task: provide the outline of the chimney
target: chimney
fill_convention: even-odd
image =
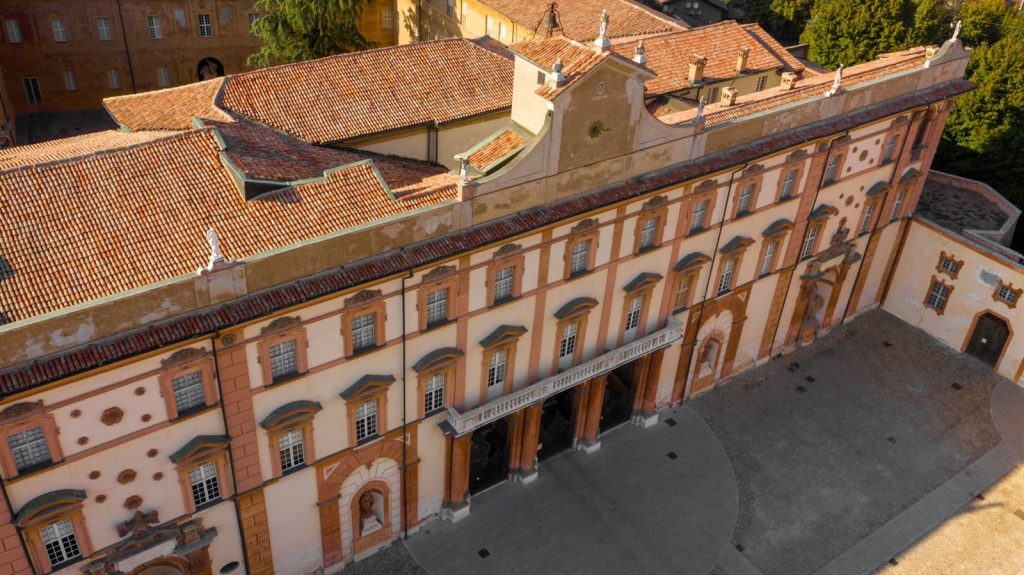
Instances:
[[[633,59],[634,62],[641,65],[646,65],[647,59],[645,53],[645,48],[644,41],[640,40],[637,45],[635,49],[635,55]]]
[[[721,101],[720,100],[721,107],[729,107],[734,105],[736,101],[738,94],[738,89],[731,86],[723,88],[722,92]]]
[[[796,82],[798,77],[796,73],[792,72],[783,72],[781,76],[781,89],[786,90],[791,90]]]
[[[697,54],[693,54],[689,62],[689,69],[688,80],[691,85],[695,85],[702,82],[707,59]]]
[[[743,73],[746,67],[749,54],[749,48],[743,48],[738,51],[736,66],[736,73]]]
[[[558,58],[552,68],[551,81],[555,87],[559,87],[565,85],[565,77],[563,73],[563,63],[560,57]]]

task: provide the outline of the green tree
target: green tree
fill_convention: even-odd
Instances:
[[[801,37],[801,42],[809,44],[809,56],[812,61],[830,68],[858,63],[873,59],[880,53],[896,51],[908,47],[913,36],[913,20],[915,5],[908,0],[862,0],[855,2],[847,0],[816,0],[811,12],[811,17]]]
[[[948,34],[942,0],[919,0],[914,13],[913,29],[910,40],[911,44],[920,45],[940,44]]]
[[[984,44],[974,49],[966,76],[977,85],[977,89],[960,97],[949,117],[936,163],[944,169],[982,179],[998,186],[1018,205],[1024,205],[1024,164],[1019,156],[1024,147],[1024,41],[1013,33],[990,45]]]
[[[270,65],[300,61],[334,54],[361,50],[371,47],[375,44],[363,36],[357,28],[358,17],[368,0],[258,0],[255,7],[263,15],[253,24],[253,31],[262,41],[262,49],[249,57],[250,64],[261,67]]]
[[[964,0],[957,13],[957,19],[962,21],[961,37],[966,44],[973,46],[977,46],[984,43],[993,44],[1001,38],[1006,18],[1014,16],[1010,12],[1004,0]]]

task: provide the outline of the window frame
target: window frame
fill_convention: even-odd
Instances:
[[[893,222],[901,218],[901,213],[907,190],[907,186],[900,186],[897,190],[897,192],[894,198],[890,215],[889,222]]]
[[[872,197],[868,196],[865,199],[860,218],[858,223],[856,235],[858,237],[869,234],[876,229],[881,211],[884,203],[884,196]]]
[[[26,98],[26,102],[30,105],[42,105],[44,102],[38,77],[36,76],[22,77],[22,83]]]
[[[763,179],[763,167],[755,164],[744,170],[744,174],[737,182],[733,193],[730,219],[736,219],[756,212],[758,199],[760,194],[760,190]],[[750,188],[749,204],[745,210],[740,210],[742,200],[744,196],[744,191]]]
[[[925,308],[933,310],[938,315],[943,315],[955,288],[953,284],[945,282],[940,276],[932,275],[926,292],[923,301]],[[932,294],[936,286],[942,286],[947,291],[942,302],[941,306],[932,305],[930,301]]]
[[[197,348],[187,348],[176,352],[162,362],[162,371],[159,377],[159,382],[161,393],[165,401],[169,422],[201,412],[215,405],[218,401],[212,355],[209,351]],[[190,409],[183,413],[179,413],[173,390],[173,380],[197,371],[200,373],[205,403]]]
[[[260,426],[266,431],[271,459],[273,477],[279,477],[310,466],[316,463],[313,428],[313,421],[317,413],[322,410],[322,406],[316,402],[300,400],[281,407],[277,409],[261,422]],[[285,434],[301,431],[302,438],[304,463],[285,469],[281,457],[280,440]]]
[[[515,386],[515,371],[518,342],[521,336],[526,332],[526,328],[504,325],[497,328],[480,343],[482,351],[482,365],[480,381],[480,404],[487,403],[492,386],[488,385],[490,378],[490,365],[493,357],[501,352],[505,353],[504,373],[499,395],[506,395],[512,392]]]
[[[13,404],[0,413],[0,417],[6,421],[0,426],[0,470],[4,479],[10,480],[25,475],[31,475],[37,471],[51,467],[63,461],[63,454],[58,438],[58,431],[53,415],[44,409],[41,401],[36,403],[26,402]],[[42,429],[50,457],[50,462],[39,464],[20,470],[16,467],[14,455],[9,443],[10,437],[37,428]]]
[[[258,346],[258,362],[261,366],[263,386],[267,387],[292,380],[300,377],[308,372],[308,342],[305,328],[299,316],[276,318],[262,329]],[[286,374],[280,378],[274,379],[271,351],[274,346],[280,345],[289,341],[295,341],[295,363],[296,371],[290,375]]]
[[[799,256],[800,261],[806,260],[812,258],[818,251],[818,247],[825,224],[824,220],[817,220],[808,222],[808,226],[801,245]]]
[[[112,41],[112,34],[111,21],[110,17],[104,16],[99,16],[95,18],[97,30],[97,37],[99,41]]]
[[[24,36],[21,29],[20,23],[17,19],[11,18],[5,18],[4,21],[5,35],[9,44],[20,44],[24,43]]]
[[[216,442],[207,444],[197,443],[186,456],[174,463],[176,468],[185,508],[187,514],[192,514],[230,500],[233,495],[233,487],[227,455],[228,440],[221,441],[216,437],[201,436],[190,441],[190,444],[198,439],[218,439]],[[192,489],[190,474],[193,470],[210,463],[214,464],[216,470],[219,494],[218,498],[209,500],[197,506]]]
[[[899,154],[898,150],[901,138],[901,132],[898,130],[886,132],[884,141],[879,158],[879,165],[888,165],[898,160]]]
[[[429,353],[411,367],[417,374],[417,395],[419,399],[417,403],[417,418],[422,419],[444,411],[450,406],[454,406],[454,395],[456,383],[457,369],[460,360],[463,356],[462,352],[453,348],[443,348],[434,352]],[[430,379],[439,374],[445,375],[442,407],[436,410],[426,411],[426,386]]]
[[[598,305],[597,300],[585,297],[573,299],[555,312],[554,316],[556,320],[555,343],[552,355],[551,374],[561,371],[561,346],[565,331],[571,324],[577,324],[573,354],[570,367],[578,365],[584,361],[584,347],[586,343],[586,332],[591,311]]]
[[[66,24],[62,18],[56,17],[51,17],[51,27],[53,38],[55,43],[65,43],[69,42],[70,38]]]
[[[78,86],[77,77],[73,69],[64,69],[63,72],[63,78],[65,87],[65,91],[70,92],[78,91]]]
[[[672,293],[671,295],[672,301],[673,314],[677,314],[693,305],[695,288],[699,282],[700,272],[700,266],[692,266],[675,274]],[[682,286],[689,284],[686,293],[685,301],[681,304],[679,300],[683,293]]]
[[[345,358],[350,358],[371,352],[384,346],[385,342],[386,310],[385,300],[380,289],[364,290],[345,300],[342,316],[342,333]],[[352,324],[354,320],[372,313],[374,320],[374,344],[363,348],[355,349],[354,345]]]
[[[381,29],[389,31],[394,29],[395,17],[395,13],[391,6],[387,5],[382,5],[380,8],[380,17]]]
[[[448,324],[457,316],[459,277],[457,269],[454,265],[441,265],[422,276],[417,293],[419,317],[419,331],[427,331]],[[431,295],[442,290],[447,291],[444,318],[431,322],[429,316]]]
[[[956,258],[955,256],[944,251],[941,251],[937,262],[935,268],[938,273],[947,275],[954,280],[958,278],[960,272],[963,268],[964,260]],[[950,270],[943,266],[945,259],[956,265],[956,271]]]
[[[158,87],[162,88],[171,86],[172,83],[170,75],[170,68],[167,66],[157,66],[156,70],[157,74],[157,83]]]
[[[686,209],[686,220],[685,224],[686,236],[692,236],[708,230],[712,227],[719,186],[717,180],[706,180],[694,188],[694,191],[687,200]],[[703,202],[707,203],[703,216],[703,221],[699,227],[695,227],[697,208]]]
[[[210,38],[214,37],[214,32],[212,16],[211,14],[203,14],[201,13],[197,15],[197,19],[199,32],[199,37],[204,38]],[[203,22],[205,16],[206,23]]]
[[[1014,288],[1013,282],[1006,282],[1000,278],[997,285],[993,291],[992,296],[994,301],[1002,303],[1011,309],[1015,309],[1022,296],[1024,289],[1018,288]],[[1009,294],[1014,296],[1012,300],[1003,296],[1004,289]]]
[[[118,68],[108,68],[104,71],[107,79],[108,89],[113,90],[120,90],[121,86],[119,72]]]
[[[641,273],[624,287],[624,295],[618,332],[619,336],[618,347],[628,343],[626,337],[629,330],[628,325],[632,309],[632,304],[639,296],[641,300],[636,331],[631,341],[644,337],[647,333],[649,322],[649,315],[652,304],[654,289],[663,276],[657,274]]]
[[[163,38],[162,29],[162,23],[159,15],[147,15],[147,33],[148,39],[158,40]]]
[[[94,551],[82,511],[85,495],[84,491],[62,491],[50,493],[65,496],[26,517],[21,517],[21,511],[13,522],[24,534],[24,539],[29,558],[35,567],[35,573],[45,573],[65,569],[91,556]],[[42,531],[51,526],[66,521],[70,522],[79,552],[77,556],[56,564],[51,563],[42,538]]]
[[[783,252],[784,246],[785,232],[767,237],[762,241],[762,245],[757,266],[757,277],[761,278],[769,276],[774,273],[778,269],[779,257]],[[768,268],[766,272],[765,269],[767,264]]]
[[[590,274],[596,267],[596,260],[599,240],[600,224],[596,219],[589,218],[580,221],[572,228],[566,238],[564,245],[564,266],[563,277],[567,281]],[[589,242],[584,269],[573,272],[574,251],[575,246],[584,242]]]
[[[518,299],[521,295],[525,260],[525,255],[520,245],[516,244],[506,244],[493,253],[492,260],[488,263],[487,274],[487,301],[489,306],[495,306]],[[509,267],[513,268],[511,284],[511,295],[497,300],[496,286],[498,281],[497,273]]]
[[[633,255],[638,255],[662,246],[664,231],[667,222],[668,202],[666,196],[655,196],[644,203],[637,215],[634,231],[634,246]],[[651,241],[648,245],[644,245],[645,223],[654,220]]]

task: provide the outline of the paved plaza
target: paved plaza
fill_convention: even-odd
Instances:
[[[1024,423],[1024,392],[972,358],[959,354],[884,312],[873,311],[810,346],[746,372],[699,398],[661,412],[659,424],[646,430],[628,424],[603,435],[601,450],[591,455],[568,451],[542,463],[538,480],[528,485],[505,483],[473,497],[471,516],[455,524],[438,519],[427,522],[416,536],[396,545],[360,565],[359,573],[668,573],[729,575],[839,573],[973,573],[982,565],[994,573],[1018,573],[1024,565],[1011,554],[1024,539]],[[986,534],[1006,531],[1006,538],[979,548],[965,542],[993,539]]]

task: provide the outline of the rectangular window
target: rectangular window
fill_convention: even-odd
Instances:
[[[424,414],[429,414],[443,407],[446,374],[442,372],[432,376],[425,382],[424,399]]]
[[[23,84],[26,95],[26,99],[29,104],[42,104],[42,100],[38,80],[36,77],[23,78]]]
[[[389,6],[382,6],[380,15],[381,21],[381,28],[385,30],[392,30],[394,26],[394,21],[395,19],[393,9]]]
[[[8,42],[12,44],[17,44],[23,41],[19,22],[15,20],[5,20],[5,27],[6,29]]]
[[[905,193],[905,189],[900,189],[895,200],[890,218],[890,221],[894,221],[899,217],[900,213],[901,206],[904,199]]]
[[[745,214],[751,211],[754,191],[754,184],[750,183],[743,186],[740,192],[737,210],[737,215]]]
[[[213,33],[212,20],[210,14],[199,14],[198,18],[200,34],[201,37],[212,37]]]
[[[446,9],[446,13],[448,17],[454,17],[454,0],[447,0]]]
[[[874,208],[874,203],[868,203],[865,208],[864,216],[861,224],[859,233],[864,234],[868,232],[871,224],[871,219],[873,214]]]
[[[259,18],[260,17],[260,13],[248,13],[248,20],[250,31],[252,31],[254,25]]]
[[[304,465],[305,461],[303,429],[295,429],[280,435],[278,440],[281,466],[282,471],[284,471]]]
[[[507,34],[507,28],[506,23],[502,22],[500,23],[499,24],[499,38],[503,39],[504,40],[506,38]]]
[[[691,273],[681,278],[678,283],[676,291],[674,295],[674,309],[679,310],[689,306],[692,289],[696,275]]]
[[[718,289],[717,293],[720,294],[724,293],[730,290],[732,285],[732,278],[734,271],[736,262],[735,258],[730,258],[724,261],[718,284]]]
[[[52,458],[46,441],[44,431],[40,426],[8,436],[8,442],[14,461],[17,471],[23,471],[52,462]]]
[[[930,119],[926,113],[920,122],[917,132],[916,131],[913,147],[918,148],[923,147],[926,134],[929,126]]]
[[[147,19],[149,38],[154,39],[158,39],[162,38],[162,33],[160,17],[158,16],[148,16]]]
[[[926,302],[928,306],[937,310],[942,311],[944,310],[950,291],[948,287],[938,282],[933,281],[930,288]]]
[[[509,299],[513,297],[513,288],[514,282],[515,266],[509,266],[501,268],[495,272],[494,301],[496,303]]]
[[[658,223],[658,217],[650,217],[642,221],[639,250],[643,250],[655,247],[656,232]]]
[[[757,84],[756,91],[761,91],[765,89],[767,82],[767,76],[759,76]]]
[[[706,104],[712,104],[718,102],[719,89],[718,87],[714,87],[709,89],[707,97],[705,101]]]
[[[897,139],[897,135],[891,135],[887,140],[884,151],[883,156],[883,163],[890,162],[894,159],[894,152]]]
[[[372,348],[376,345],[375,328],[376,328],[375,313],[364,314],[353,319],[351,328],[352,334],[352,347],[353,351],[359,351]]]
[[[172,382],[172,389],[177,410],[179,415],[201,406],[205,405],[205,395],[201,371],[195,371],[176,378]]]
[[[63,74],[65,86],[66,91],[76,91],[78,87],[77,83],[77,79],[74,70],[65,70]]]
[[[448,320],[448,288],[442,288],[429,293],[426,298],[427,325],[430,326],[444,322]]]
[[[80,556],[80,551],[75,534],[72,522],[68,520],[62,520],[49,525],[39,531],[40,537],[52,569],[62,564]]]
[[[765,249],[760,275],[762,276],[770,274],[774,268],[774,259],[776,252],[778,242],[774,241],[768,243]]]
[[[108,87],[115,90],[120,89],[119,70],[111,68],[106,70],[107,81],[108,83]]]
[[[461,16],[460,23],[465,24],[468,18],[468,9],[467,5],[465,1],[463,1],[460,6],[461,12]]]
[[[808,231],[801,253],[801,257],[805,259],[813,255],[816,239],[819,232],[820,225],[813,225]]]
[[[835,182],[837,176],[840,157],[839,155],[834,155],[829,158],[826,168],[824,179],[824,183],[827,184]]]
[[[110,19],[107,17],[98,17],[96,20],[98,36],[99,41],[110,41],[112,38],[111,34]]]
[[[189,477],[194,503],[197,508],[220,497],[220,490],[216,464],[211,461],[193,469],[189,473]]]
[[[629,332],[638,328],[642,309],[644,296],[640,295],[632,298],[630,301],[625,323],[625,330]]]
[[[570,269],[570,275],[575,275],[581,273],[586,272],[589,261],[590,240],[583,240],[575,243],[572,247],[572,251]]]
[[[545,72],[541,71],[537,71],[537,84],[539,85],[543,85],[546,81],[546,77]]]
[[[485,19],[485,29],[487,34],[493,36],[494,31],[493,30],[494,25],[494,21],[492,17],[486,14]]]
[[[576,348],[576,344],[579,325],[578,322],[571,322],[565,326],[560,343],[559,356],[560,358],[571,357],[573,356]]]
[[[1019,292],[1006,285],[1001,285],[997,291],[997,297],[1012,306],[1017,302],[1019,296]]]
[[[296,349],[296,340],[288,340],[276,345],[270,346],[268,352],[271,370],[272,381],[277,382],[294,376],[298,374],[298,367]]]
[[[161,87],[165,87],[170,86],[170,76],[169,67],[161,66],[156,68],[158,85]]]
[[[507,351],[503,349],[492,352],[490,356],[488,364],[487,385],[489,388],[497,385],[503,385],[505,381],[506,375]]]
[[[942,269],[948,272],[955,277],[958,275],[960,268],[960,264],[956,261],[950,258],[943,257],[941,261],[940,265]]]
[[[797,170],[790,170],[784,175],[783,186],[781,192],[781,199],[792,197],[796,182],[796,179],[798,172]]]
[[[710,200],[704,199],[698,202],[694,207],[690,231],[692,233],[704,229],[706,225],[707,212]]]
[[[68,37],[67,30],[63,20],[59,18],[55,18],[51,20],[51,23],[55,42],[68,42]]]
[[[376,400],[371,399],[358,406],[356,410],[355,417],[356,440],[359,441],[377,435],[377,405]]]

